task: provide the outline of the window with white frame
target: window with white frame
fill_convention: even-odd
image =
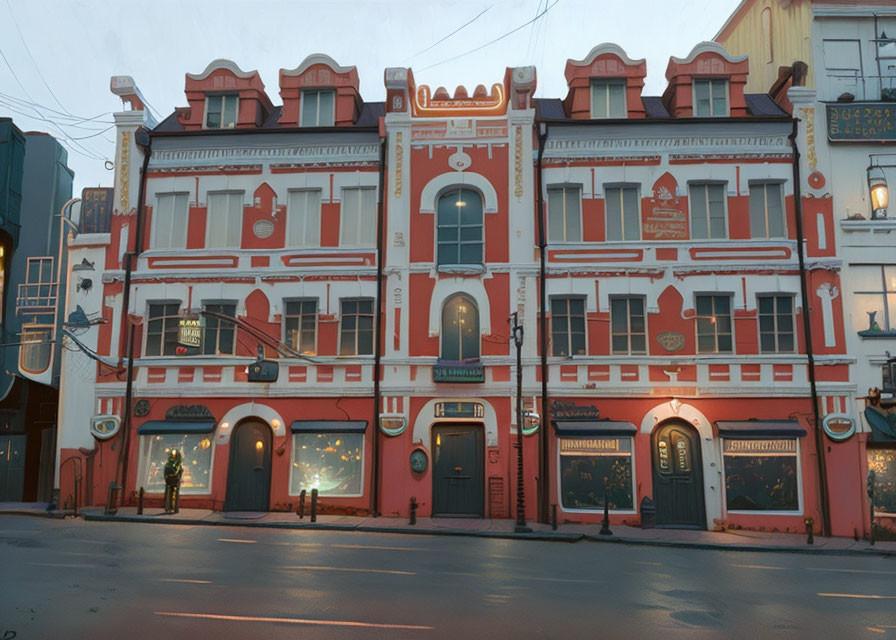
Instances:
[[[202,321],[204,325],[203,330],[203,340],[202,355],[232,355],[234,351],[236,328],[234,323],[216,316],[204,315]],[[236,318],[236,302],[203,302],[204,310],[232,318]]]
[[[361,299],[341,299],[340,347],[338,355],[373,355],[373,299],[365,298]]]
[[[180,316],[179,311],[181,302],[176,302],[169,302],[149,303],[146,322],[146,346],[144,356],[176,356],[179,338]]]
[[[244,192],[209,193],[207,197],[206,248],[228,248],[233,249],[240,248],[242,225]]]
[[[436,227],[437,265],[450,267],[458,265],[479,266],[483,264],[483,202],[480,194],[472,189],[452,188],[438,198]]]
[[[159,433],[155,434],[140,435],[140,446],[141,450],[140,469],[141,486],[149,493],[165,493],[164,469],[171,451],[179,451],[182,459],[183,472],[180,488],[181,493],[186,495],[207,494],[211,492],[211,472],[214,447],[212,442],[211,433]]]
[[[584,436],[575,438],[558,438],[561,504],[564,509],[600,510],[604,508],[605,490],[608,510],[634,510],[633,455],[633,438],[618,436],[608,437]],[[606,477],[606,490],[604,483]]]
[[[342,193],[340,229],[340,246],[350,246],[371,247],[376,245],[377,208],[375,187],[357,187],[353,188],[343,188]]]
[[[595,119],[602,118],[623,118],[627,117],[625,88],[625,80],[591,80],[591,117]]]
[[[582,242],[581,195],[581,186],[571,186],[548,187],[548,240],[553,243],[574,242]]]
[[[287,206],[287,247],[320,247],[321,190],[316,189],[289,191]]]
[[[478,308],[474,300],[468,296],[462,294],[454,296],[445,303],[442,314],[441,339],[441,358],[446,361],[456,362],[480,357],[480,337]]]
[[[364,443],[364,432],[341,433],[329,432],[298,432],[293,434],[290,482],[290,495],[299,495],[303,489],[308,492],[314,489],[318,490],[320,496],[358,497],[363,495]]]
[[[635,241],[640,240],[640,223],[639,190],[637,186],[605,186],[606,230],[606,237],[608,241]]]
[[[613,354],[646,354],[646,331],[645,298],[640,296],[611,297],[611,348]]]
[[[733,351],[731,300],[729,295],[723,294],[721,295],[696,295],[696,301],[697,353],[729,353]]]
[[[750,225],[752,238],[785,238],[785,223],[783,185],[779,182],[751,182],[749,186],[750,200]]]
[[[760,353],[791,353],[795,352],[794,296],[785,294],[774,294],[757,296],[760,345]]]
[[[18,293],[16,305],[17,313],[30,312],[38,312],[44,310],[51,310],[55,308],[58,290],[54,268],[55,258],[50,256],[27,257],[26,282],[18,285]]]
[[[854,323],[862,330],[896,332],[896,265],[850,265],[850,281],[855,288]]]
[[[694,97],[694,117],[723,117],[728,115],[728,81],[724,79],[713,79],[701,80],[695,79],[693,83]]]
[[[236,127],[238,110],[238,94],[219,94],[217,95],[207,95],[206,100],[206,107],[205,128],[210,129],[232,129]]]
[[[283,319],[286,344],[295,350],[307,355],[314,355],[316,351],[317,299],[302,299],[285,301]]]
[[[156,195],[156,207],[152,214],[151,247],[155,249],[186,249],[189,197],[189,193],[165,193]]]
[[[725,183],[690,183],[689,188],[689,196],[691,223],[691,239],[723,239],[727,237],[726,220],[725,214],[726,204],[725,199],[726,187]]]
[[[729,511],[756,511],[799,512],[801,508],[799,497],[800,468],[798,443],[796,438],[757,439],[737,439],[723,438],[723,460],[725,483],[726,506]]]
[[[585,297],[560,296],[551,297],[551,333],[552,355],[559,356],[584,355],[586,351],[585,306]]]
[[[335,103],[335,94],[333,90],[303,90],[301,93],[301,117],[300,126],[305,127],[321,127],[334,125]]]

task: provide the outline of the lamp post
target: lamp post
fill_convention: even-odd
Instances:
[[[525,418],[522,411],[522,377],[521,354],[524,333],[523,326],[519,323],[518,312],[511,314],[513,339],[516,347],[517,373],[516,411],[517,427],[517,439],[516,443],[517,453],[517,516],[515,532],[520,533],[528,533],[532,531],[526,524],[525,511],[523,461],[523,428]]]

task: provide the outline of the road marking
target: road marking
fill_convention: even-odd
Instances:
[[[330,548],[357,549],[389,550],[402,551],[424,551],[427,549],[417,548],[384,546],[354,545],[350,544],[330,544]]]
[[[254,540],[238,539],[232,539],[218,538],[218,541],[222,542],[237,543],[254,544],[258,541]]]
[[[159,579],[159,581],[166,582],[178,583],[199,584],[211,584],[211,580],[186,579],[163,578],[165,579]]]
[[[297,624],[334,626],[392,629],[427,630],[434,630],[432,626],[392,624],[361,622],[305,619],[297,618],[263,617],[241,616],[195,613],[175,612],[154,612],[155,615],[177,617],[195,618],[230,621],[257,622],[267,622]]]
[[[289,570],[335,571],[350,572],[373,573],[378,573],[398,575],[417,575],[413,572],[394,570],[363,569],[359,568],[346,568],[319,566],[284,566],[277,568]]]
[[[896,574],[896,571],[869,570],[853,569],[822,568],[805,567],[804,570],[817,571],[839,572],[846,573],[856,573],[879,574]]]
[[[28,563],[29,565],[36,566],[54,567],[71,568],[96,568],[99,566],[95,564],[75,564],[53,563]]]
[[[732,566],[736,567],[753,569],[770,570],[784,570],[784,567],[770,566],[763,565],[741,564],[733,564]]]
[[[522,576],[516,576],[512,580],[535,581],[557,582],[570,583],[579,583],[598,584],[600,581],[581,579],[576,579],[554,578],[532,576],[528,577]],[[482,578],[483,574],[460,572],[439,572],[439,575],[445,575],[469,577]]]
[[[490,554],[486,557],[500,559],[509,559],[524,560],[527,558],[520,556],[509,555],[499,554]]]
[[[854,594],[830,593],[818,593],[817,595],[821,597],[853,598],[854,599],[896,599],[896,596],[888,595],[876,595]]]

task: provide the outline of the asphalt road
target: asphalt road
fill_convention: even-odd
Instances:
[[[87,522],[0,515],[0,640],[45,638],[56,639],[305,638],[689,638],[760,638],[810,636],[817,638],[896,638],[896,559],[730,552],[615,545],[387,534]]]

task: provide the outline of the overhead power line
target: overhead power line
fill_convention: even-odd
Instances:
[[[437,63],[425,67],[419,71],[424,71],[461,58],[481,50],[498,42],[540,19],[561,0],[555,0],[553,2],[531,20],[482,45],[470,50]]]
[[[491,4],[470,20],[461,26],[428,47],[414,54],[406,60],[410,60],[432,49],[474,22],[491,8]]]

